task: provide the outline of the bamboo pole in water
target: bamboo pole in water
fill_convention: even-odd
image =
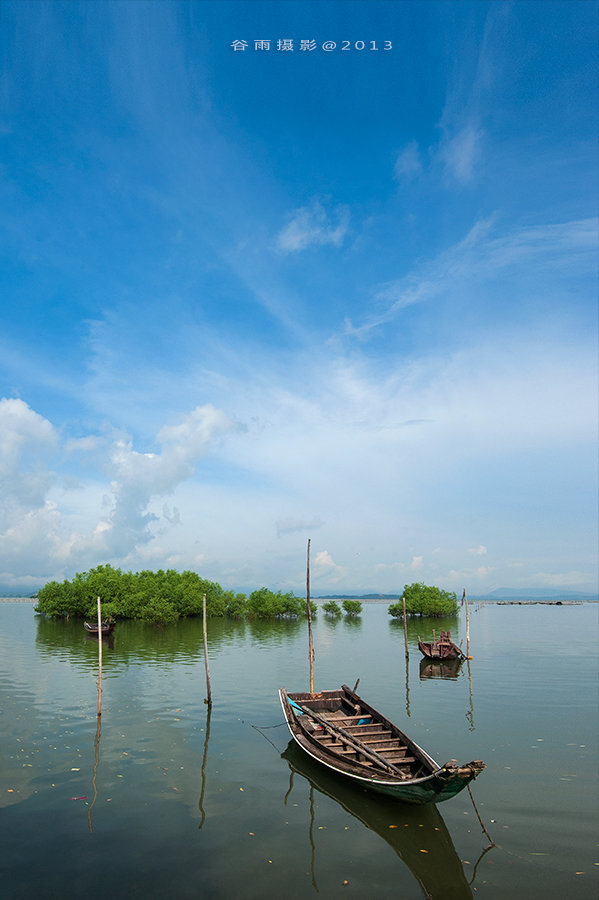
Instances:
[[[308,628],[309,642],[310,677],[310,693],[314,693],[314,650],[312,632],[312,619],[310,597],[310,549],[311,539],[308,539],[307,550],[307,566],[306,583]]]
[[[204,649],[205,669],[206,675],[207,695],[206,702],[209,708],[211,708],[212,704],[211,690],[208,659],[207,638],[206,611],[206,596],[204,593],[203,598],[203,639]]]
[[[409,656],[406,655],[405,664],[406,662],[406,711],[408,718],[411,714],[410,712],[409,689]]]
[[[403,612],[403,624],[404,632],[405,654],[406,660],[408,660],[409,656],[408,642],[407,629],[407,624],[406,607],[405,596],[402,596]]]
[[[466,610],[466,637],[467,645],[466,658],[469,660],[473,658],[470,655],[469,647],[470,639],[469,616],[469,608],[468,601],[465,588],[463,591],[463,596],[462,600],[465,602]]]
[[[99,652],[98,656],[99,660],[98,689],[98,699],[97,716],[100,717],[102,713],[102,632],[101,609],[101,603],[99,595],[97,598],[97,613],[98,635],[98,640]]]

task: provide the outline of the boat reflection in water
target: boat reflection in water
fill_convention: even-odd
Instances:
[[[104,647],[108,647],[110,650],[114,649],[114,633],[109,633],[107,634],[102,634],[102,642]],[[87,643],[89,641],[94,641],[97,645],[98,641],[98,633],[86,633],[83,640],[83,643]]]
[[[463,868],[445,824],[435,804],[415,805],[405,804],[381,795],[376,795],[330,774],[321,766],[317,765],[291,741],[281,757],[287,761],[291,771],[291,783],[285,802],[292,788],[294,773],[308,780],[311,787],[342,805],[345,810],[385,840],[409,869],[419,885],[425,898],[432,900],[471,900],[473,894],[465,876]],[[316,889],[314,866],[314,845],[311,834],[313,852],[312,869],[313,883]]]
[[[457,679],[459,675],[463,660],[458,658],[440,659],[432,660],[424,657],[420,662],[420,680],[432,678],[437,678],[449,680]]]

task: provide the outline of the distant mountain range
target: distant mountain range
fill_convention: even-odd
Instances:
[[[568,589],[532,588],[517,589],[513,588],[499,588],[487,594],[468,594],[468,599],[474,601],[529,600],[567,600],[598,601],[599,597],[596,593],[590,592],[573,591]],[[313,599],[330,600],[356,599],[395,602],[401,599],[401,594],[359,593],[357,594],[330,594],[312,597]]]
[[[598,594],[591,592],[575,591],[568,589],[536,588],[498,588],[487,594],[468,594],[468,599],[474,601],[545,600],[576,600],[590,602],[599,600]],[[335,600],[356,599],[368,601],[396,602],[401,599],[401,593],[386,594],[374,593],[346,593],[314,595],[312,599],[325,600]],[[35,591],[19,591],[6,585],[0,585],[0,598],[26,598],[34,596]],[[249,595],[251,589],[244,592]],[[299,595],[303,595],[300,590]]]

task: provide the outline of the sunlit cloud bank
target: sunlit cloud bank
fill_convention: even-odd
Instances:
[[[301,589],[306,539],[312,538],[314,590],[393,591],[416,579],[479,591],[499,586],[593,585],[592,538],[577,524],[576,499],[584,497],[593,478],[591,453],[594,389],[587,376],[593,353],[544,344],[542,349],[522,340],[509,348],[491,343],[440,358],[421,358],[417,364],[398,361],[383,380],[370,371],[368,361],[320,360],[305,368],[301,387],[260,379],[228,384],[228,410],[207,404],[160,428],[147,449],[118,432],[70,438],[20,400],[2,401],[4,501],[2,509],[1,564],[4,579],[63,577],[105,560],[129,568],[156,567],[192,568],[231,586],[269,585]],[[567,473],[568,489],[555,492],[555,479]],[[554,519],[562,521],[564,531],[554,532]],[[566,562],[575,556],[580,569]]]

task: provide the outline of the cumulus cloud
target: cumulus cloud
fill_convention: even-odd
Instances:
[[[325,550],[317,552],[312,564],[312,570],[316,576],[322,578],[330,583],[339,581],[345,576],[346,572],[345,568],[335,563],[329,552]]]
[[[495,571],[494,567],[484,566],[480,566],[475,569],[471,568],[463,568],[460,570],[451,569],[447,576],[450,581],[465,584],[472,582],[483,582],[488,579],[491,574]]]
[[[480,545],[475,548],[469,548],[468,551],[471,554],[481,556],[487,554],[487,549],[484,545]]]
[[[159,430],[156,440],[160,452],[138,452],[130,441],[120,438],[111,442],[93,437],[64,442],[64,453],[95,450],[94,462],[101,461],[104,472],[110,479],[110,490],[92,490],[70,482],[61,488],[58,477],[47,465],[48,455],[60,449],[57,433],[50,422],[35,412],[24,401],[2,399],[0,404],[0,569],[10,569],[14,579],[31,567],[32,558],[40,574],[57,573],[73,565],[82,568],[103,558],[123,559],[135,548],[148,543],[152,537],[150,526],[158,517],[148,509],[152,499],[170,494],[193,475],[197,463],[219,437],[233,430],[235,426],[223,412],[210,405],[198,406],[178,424],[165,426]],[[162,519],[172,527],[180,522],[178,507],[170,508],[164,504]],[[85,498],[78,503],[76,499],[81,493]]]
[[[108,520],[101,524],[100,531],[96,532],[108,550],[121,555],[140,543],[147,543],[151,538],[150,525],[157,517],[146,509],[152,497],[169,494],[181,483],[193,475],[196,462],[204,455],[210,443],[219,436],[232,430],[234,426],[225,414],[211,405],[196,407],[179,425],[162,427],[157,436],[157,442],[162,445],[161,453],[141,453],[133,449],[130,441],[118,440],[111,450],[109,464],[114,476],[112,483],[112,491],[115,501]]]
[[[327,211],[321,202],[314,199],[310,205],[297,210],[291,219],[278,235],[276,242],[277,248],[284,253],[291,253],[301,251],[312,245],[321,246],[329,244],[340,248],[348,230],[350,217],[349,209],[345,206],[339,205]]]
[[[0,400],[0,527],[13,523],[20,514],[29,513],[43,507],[47,492],[56,477],[47,464],[56,447],[58,439],[57,433],[49,421],[38,414],[20,399],[4,398]]]

